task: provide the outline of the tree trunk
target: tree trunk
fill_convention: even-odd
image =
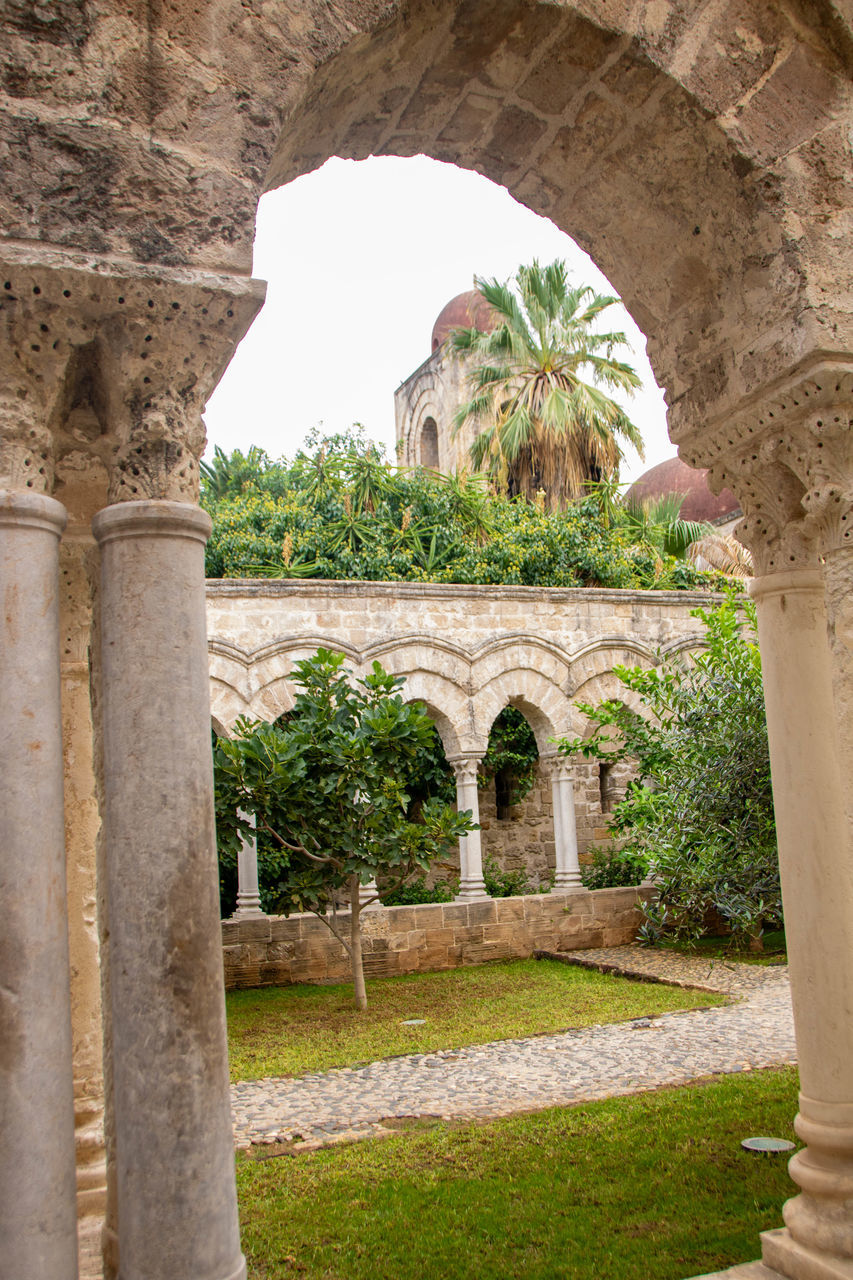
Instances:
[[[351,961],[354,986],[355,1003],[359,1010],[365,1010],[367,1006],[366,990],[363,970],[361,926],[361,905],[359,899],[360,880],[354,875],[351,879],[350,906],[351,916]]]

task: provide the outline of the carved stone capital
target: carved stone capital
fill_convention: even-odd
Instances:
[[[552,783],[570,782],[574,780],[574,768],[572,762],[568,757],[561,755],[552,755],[554,756],[540,757],[539,765],[540,772]]]
[[[453,770],[457,785],[466,786],[477,785],[478,769],[480,762],[480,758],[476,756],[460,756],[451,758],[448,762]]]
[[[81,441],[63,438],[63,423],[76,397],[84,392],[92,402],[102,433],[86,446],[110,471],[109,501],[152,499],[195,501],[198,495],[198,464],[206,439],[200,413],[264,298],[265,285],[245,277],[123,262],[34,245],[6,246],[2,250],[0,318],[3,366],[14,371],[2,390],[0,427],[9,469],[33,468],[23,447],[38,451],[38,463],[48,477],[53,460],[43,461],[47,437],[52,439],[57,459]],[[10,405],[24,406],[16,418]]]
[[[744,515],[736,534],[752,551],[758,575],[814,566],[831,552],[853,541],[853,432],[853,361],[852,357],[816,358],[783,382],[752,397],[732,416],[682,435],[679,452],[690,465],[709,467],[711,488],[730,487],[741,502]]]
[[[56,325],[39,279],[31,273],[13,271],[4,261],[0,266],[0,432],[0,488],[21,489],[50,493],[53,486],[54,467],[53,430],[62,393],[68,353],[60,328]]]

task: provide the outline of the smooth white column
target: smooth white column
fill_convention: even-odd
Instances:
[[[556,759],[546,763],[551,775],[556,866],[554,888],[558,890],[582,887],[578,853],[577,831],[573,784],[573,771],[570,761],[563,759]]]
[[[238,854],[238,881],[237,906],[232,918],[260,917],[266,914],[261,907],[259,892],[257,847],[257,838],[254,833],[251,837],[241,834],[241,848]],[[256,819],[254,814],[240,811],[240,816],[256,828]]]
[[[374,878],[365,884],[360,884],[359,889],[359,901],[364,909],[366,903],[371,903],[366,909],[372,909],[375,907],[381,907],[381,903],[378,899],[378,887]]]
[[[77,1274],[76,1188],[69,957],[67,925],[61,718],[58,543],[66,521],[65,508],[54,499],[34,492],[0,490],[0,764],[3,798],[0,808],[0,900],[3,912],[0,952],[0,1271],[5,1276],[49,1280],[74,1280]]]
[[[796,1130],[807,1147],[792,1158],[789,1171],[802,1192],[783,1209],[787,1230],[764,1233],[762,1255],[767,1266],[798,1280],[848,1280],[853,1274],[853,854],[835,713],[822,574],[814,568],[756,578],[749,589],[757,605],[782,886],[801,1086]]]
[[[120,1280],[244,1280],[246,1267],[239,1246],[230,1109],[215,838],[204,585],[204,543],[210,529],[209,516],[191,504],[152,500],[116,504],[97,513],[92,525],[102,553],[101,615],[103,752],[115,1139]]]
[[[460,883],[456,901],[469,901],[488,897],[483,877],[481,840],[479,828],[459,838],[460,861]],[[449,761],[454,771],[457,789],[457,811],[470,810],[474,824],[479,824],[479,813],[477,775],[479,760],[475,757],[461,757]]]

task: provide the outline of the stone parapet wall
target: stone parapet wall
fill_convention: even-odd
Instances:
[[[589,726],[576,704],[614,697],[636,707],[637,697],[622,686],[613,668],[620,664],[654,667],[663,655],[688,654],[704,646],[704,627],[690,612],[715,600],[707,592],[629,590],[385,582],[253,579],[208,581],[207,592],[211,709],[216,732],[229,733],[240,715],[272,721],[294,705],[293,665],[323,646],[343,652],[355,675],[365,675],[374,660],[405,679],[403,697],[424,701],[450,757],[483,758],[494,719],[507,705],[522,711],[536,737],[540,758],[554,757],[556,737],[583,737]],[[550,784],[540,772],[530,796],[505,819],[495,817],[493,785],[480,791],[483,851],[507,869],[522,868],[533,881],[546,881],[555,864]],[[614,768],[607,810],[602,806],[597,763],[575,760],[575,812],[579,848],[582,856],[606,839],[607,811],[624,788],[629,773]]]
[[[640,921],[638,902],[653,891],[641,888],[620,888],[591,891],[583,890],[461,903],[390,907],[366,911],[363,916],[364,967],[367,978],[446,969],[498,960],[528,958],[537,950],[561,950],[621,945],[633,941]],[[324,984],[351,980],[349,958],[324,923],[311,914],[225,921],[221,922],[226,989],[307,983]],[[348,929],[348,915],[344,913],[338,919]]]

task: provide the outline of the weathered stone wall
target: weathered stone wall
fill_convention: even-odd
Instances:
[[[555,737],[582,736],[588,725],[573,704],[617,696],[636,706],[613,672],[615,664],[653,666],[663,654],[692,651],[702,644],[703,628],[690,611],[709,600],[707,593],[352,582],[228,580],[207,583],[212,712],[216,729],[227,733],[240,714],[272,721],[292,706],[295,690],[290,679],[294,663],[322,645],[343,652],[357,675],[367,670],[374,659],[405,679],[404,696],[425,701],[449,756],[484,756],[493,720],[507,704],[520,709],[534,730],[541,759],[555,756]],[[532,793],[504,819],[497,819],[493,783],[479,790],[483,851],[506,869],[522,868],[535,883],[544,883],[555,864],[551,785],[540,767]],[[598,765],[579,759],[575,765],[575,810],[581,855],[606,838]],[[617,765],[608,780],[610,803],[623,792],[630,771]]]
[[[438,469],[447,474],[470,467],[469,450],[476,434],[476,425],[467,421],[456,434],[453,430],[453,417],[459,407],[470,395],[467,378],[469,364],[464,360],[453,356],[444,343],[395,390],[395,435],[400,464],[410,467],[431,465],[424,439],[425,424],[430,420],[435,423],[437,433]]]
[[[555,870],[555,850],[552,791],[549,779],[543,777],[541,769],[537,766],[533,787],[519,804],[511,806],[507,817],[499,818],[497,812],[495,783],[490,779],[485,786],[479,788],[479,797],[482,851],[484,859],[494,859],[503,871],[522,871],[534,886],[548,883],[549,873]]]
[[[559,893],[474,902],[385,908],[366,911],[363,917],[365,974],[369,977],[451,968],[494,960],[529,957],[537,950],[559,950],[617,945],[633,941],[640,918],[636,902],[649,891],[629,888]],[[221,922],[226,988],[348,981],[351,975],[348,956],[322,921],[309,914]],[[347,928],[348,916],[344,913],[339,918]]]
[[[611,672],[616,664],[655,666],[661,654],[693,650],[702,644],[703,629],[690,610],[710,603],[705,592],[477,586],[389,582],[254,580],[209,580],[207,590],[212,715],[226,732],[241,714],[272,721],[293,705],[293,664],[325,645],[344,653],[357,675],[377,658],[388,669],[407,678],[406,696],[424,701],[434,717],[448,755],[484,752],[494,718],[508,704],[520,709],[532,725],[541,757],[554,754],[553,736],[583,732],[586,726],[572,702],[618,695],[621,686]]]

